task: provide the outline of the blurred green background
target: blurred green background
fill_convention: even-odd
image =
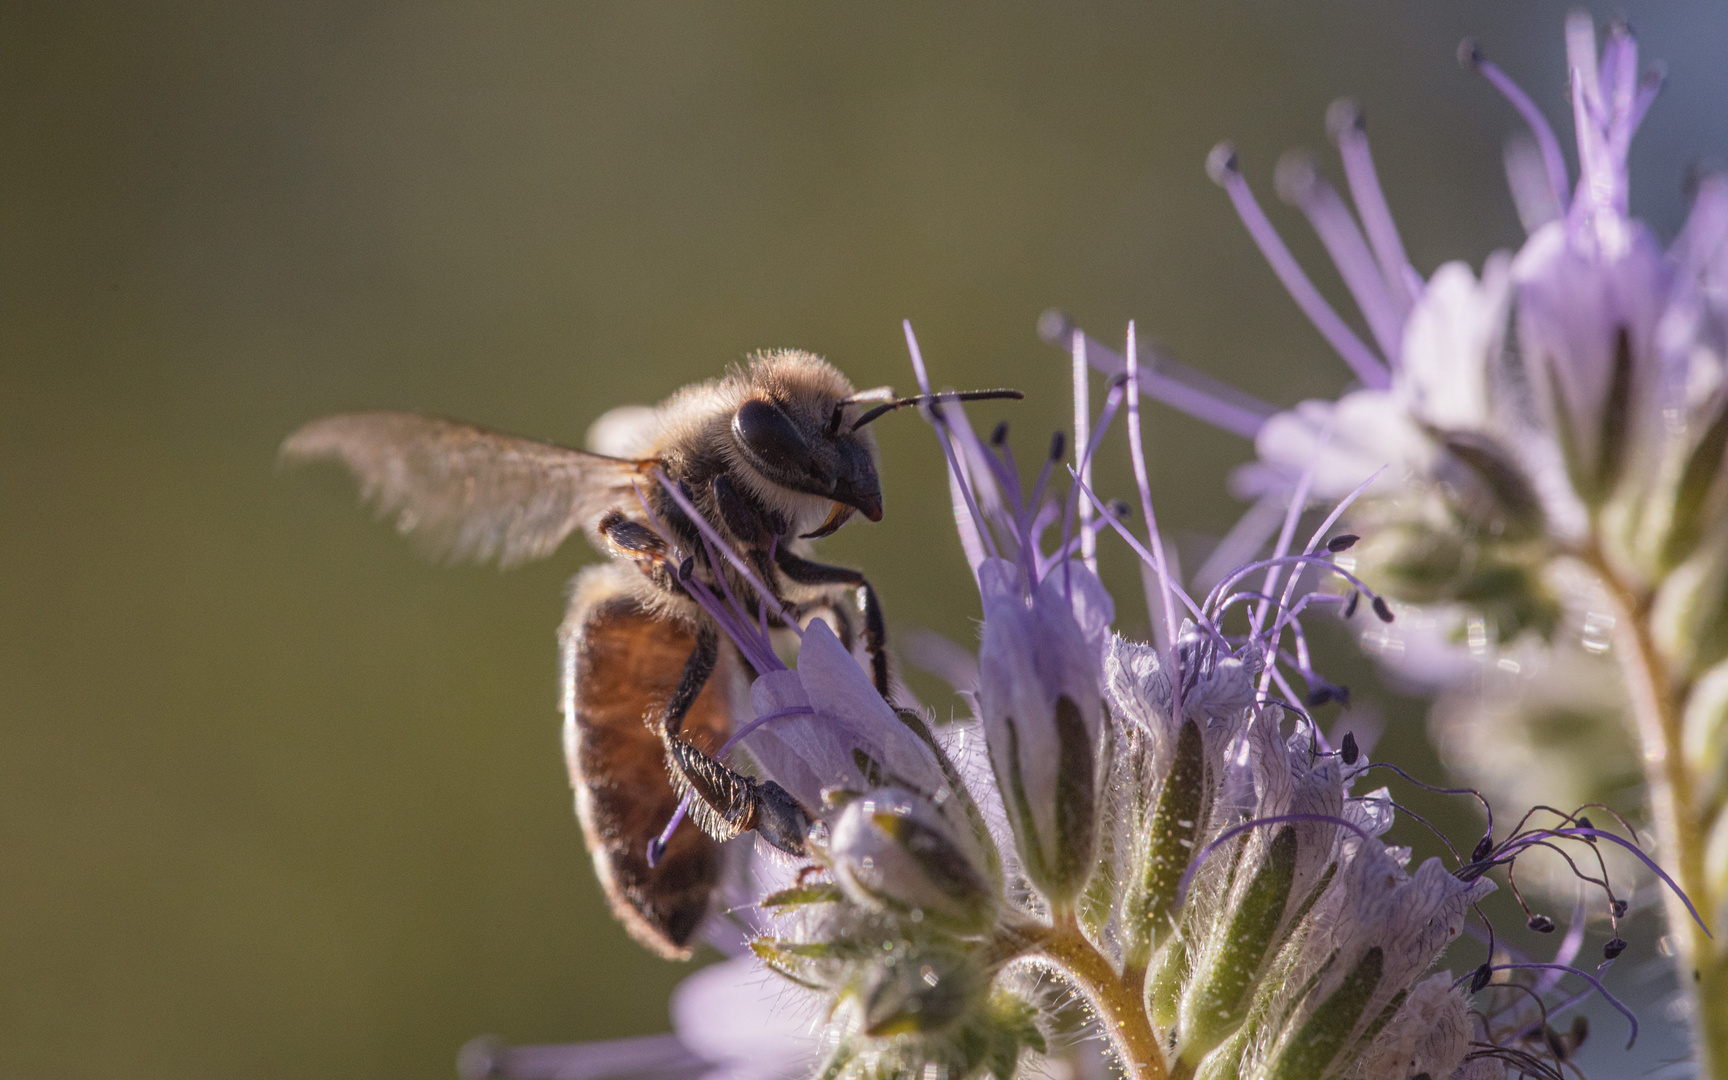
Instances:
[[[1469,32],[1564,123],[1561,3],[1334,3],[964,5],[7,3],[0,10],[0,1011],[0,1076],[21,1077],[450,1077],[456,1047],[481,1031],[541,1042],[663,1030],[665,992],[688,970],[644,956],[606,916],[572,819],[556,734],[553,633],[581,543],[519,572],[434,569],[355,509],[351,485],[333,470],[279,475],[273,457],[281,436],[316,415],[363,406],[423,410],[571,443],[609,406],[654,400],[763,346],[823,352],[862,385],[911,383],[898,321],[911,318],[941,382],[1023,387],[1031,399],[1009,408],[1025,458],[1068,413],[1064,359],[1035,338],[1036,314],[1057,303],[1109,341],[1132,319],[1191,363],[1281,404],[1342,389],[1348,374],[1285,297],[1201,168],[1208,147],[1231,136],[1264,199],[1277,154],[1296,143],[1324,149],[1323,109],[1346,92],[1365,104],[1382,177],[1420,270],[1521,239],[1499,167],[1513,112],[1452,57]],[[907,415],[881,422],[889,516],[828,541],[830,556],[870,568],[893,622],[969,639],[975,609],[929,433]],[[1683,169],[1728,148],[1728,9],[1716,2],[1632,8],[1647,55],[1667,60],[1673,78],[1634,152],[1634,208],[1669,236],[1684,214]],[[1238,512],[1220,486],[1247,444],[1155,407],[1148,412],[1160,515],[1175,532],[1219,533]],[[1384,752],[1424,761],[1419,708],[1362,687],[1392,721]],[[1271,211],[1325,290],[1340,291],[1297,214]],[[1146,625],[1127,561],[1110,552],[1125,628]]]

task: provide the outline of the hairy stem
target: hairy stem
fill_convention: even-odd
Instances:
[[[1633,710],[1658,843],[1678,884],[1708,920],[1716,907],[1704,871],[1705,826],[1699,819],[1696,780],[1685,757],[1681,734],[1686,689],[1656,645],[1650,622],[1651,595],[1619,574],[1597,547],[1583,555],[1610,595],[1617,609],[1615,654],[1624,673]],[[1668,895],[1666,907],[1670,929],[1679,946],[1680,982],[1692,988],[1697,1006],[1695,1020],[1702,1076],[1728,1080],[1728,972],[1716,958],[1711,940],[1675,896]]]
[[[1168,1080],[1169,1073],[1155,1033],[1146,1014],[1142,989],[1117,974],[1104,956],[1083,935],[1071,917],[1049,930],[1039,943],[1035,956],[1057,969],[1080,991],[1097,1013],[1128,1080]]]

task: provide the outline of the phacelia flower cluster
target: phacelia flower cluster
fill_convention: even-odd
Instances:
[[[948,671],[972,715],[939,726],[925,710],[879,696],[861,663],[819,618],[803,624],[794,667],[780,662],[763,613],[686,577],[692,592],[760,673],[750,691],[752,714],[722,755],[776,782],[813,814],[801,863],[758,850],[713,938],[748,945],[726,968],[729,987],[750,963],[780,979],[779,1020],[761,1025],[763,1074],[843,1078],[1016,1076],[1052,1058],[1099,1076],[1106,1056],[1139,1080],[1176,1076],[1222,1080],[1501,1080],[1509,1065],[1554,1077],[1582,1033],[1557,1033],[1551,1022],[1601,983],[1571,966],[1586,938],[1580,912],[1554,961],[1533,961],[1495,945],[1461,977],[1433,968],[1501,873],[1534,848],[1576,848],[1610,921],[1626,913],[1595,850],[1629,842],[1575,815],[1486,838],[1448,862],[1384,842],[1397,810],[1388,787],[1366,788],[1375,765],[1352,737],[1333,745],[1301,706],[1295,684],[1331,686],[1312,670],[1300,618],[1312,607],[1360,608],[1389,623],[1388,603],[1337,561],[1356,539],[1333,531],[1345,502],[1300,546],[1290,511],[1272,556],[1236,567],[1198,602],[1173,579],[1151,504],[1138,425],[1138,365],[1110,384],[1101,416],[1088,415],[1084,362],[1076,366],[1081,406],[1072,465],[1059,435],[1028,487],[1002,427],[980,439],[958,402],[938,396],[924,408],[947,462],[963,546],[981,596],[979,649],[923,649],[915,658]],[[555,1048],[470,1047],[473,1076],[741,1075],[748,1054],[712,1049],[710,1026],[680,1015],[679,1034],[653,1044],[665,1067],[634,1059],[614,1043]],[[1160,642],[1132,642],[1114,631],[1115,605],[1088,558],[1105,529],[1117,534],[1146,561]],[[1127,526],[1128,506],[1099,499],[1083,478],[1125,402],[1145,533]],[[1298,584],[1308,572],[1337,576],[1345,592],[1315,592]],[[909,326],[907,339],[924,393],[932,390]],[[1603,946],[1606,965],[1626,946],[1617,937]],[[813,1018],[790,1034],[784,1016]]]
[[[1661,68],[1641,69],[1636,38],[1623,19],[1601,33],[1588,14],[1567,18],[1565,48],[1578,175],[1569,175],[1559,139],[1536,103],[1474,43],[1462,43],[1458,59],[1503,94],[1529,128],[1506,147],[1506,173],[1527,237],[1518,251],[1489,254],[1479,270],[1451,261],[1425,276],[1409,262],[1374,169],[1361,109],[1343,100],[1326,117],[1348,186],[1348,202],[1303,154],[1279,162],[1275,190],[1311,223],[1354,302],[1358,321],[1346,320],[1317,290],[1262,210],[1229,143],[1216,148],[1207,163],[1272,269],[1357,381],[1343,396],[1280,410],[1168,361],[1139,385],[1150,396],[1253,440],[1257,459],[1236,472],[1234,486],[1257,503],[1200,575],[1207,580],[1262,549],[1285,506],[1331,502],[1367,484],[1348,521],[1363,541],[1341,561],[1387,594],[1399,613],[1398,627],[1362,627],[1358,639],[1400,676],[1443,695],[1435,708],[1440,740],[1469,779],[1503,796],[1612,801],[1629,814],[1650,813],[1665,864],[1714,922],[1728,914],[1728,834],[1722,764],[1728,716],[1728,276],[1728,180],[1711,173],[1697,178],[1691,216],[1667,246],[1629,212],[1629,149],[1664,80]],[[1683,1001],[1698,1016],[1703,1069],[1712,1076],[1728,1067],[1728,949],[1671,899]],[[1044,334],[1106,373],[1123,370],[1125,359],[1050,314]]]

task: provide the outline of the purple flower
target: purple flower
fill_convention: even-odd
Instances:
[[[1110,597],[1087,567],[1067,561],[1034,585],[1017,565],[1002,559],[986,559],[978,570],[984,617],[979,657],[981,721],[992,765],[1026,874],[1048,901],[1059,907],[1078,893],[1092,867],[1097,795],[1105,763],[1101,684],[1103,654],[1112,613]]]
[[[465,1080],[789,1080],[807,1074],[819,1051],[820,1003],[816,997],[765,972],[752,956],[712,964],[684,980],[673,993],[670,1008],[674,1032],[668,1034],[569,1044],[507,1046],[490,1037],[476,1039],[462,1049],[457,1072]]]
[[[867,675],[824,621],[812,620],[802,635],[796,670],[765,671],[750,688],[751,707],[758,718],[776,717],[749,730],[740,740],[764,771],[807,807],[821,807],[826,790],[867,791],[882,782],[865,774],[871,766],[923,790],[937,793],[948,785],[933,748],[919,737],[875,691]]]

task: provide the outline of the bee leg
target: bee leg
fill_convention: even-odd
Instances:
[[[733,484],[726,474],[722,473],[714,478],[710,485],[716,506],[725,525],[736,539],[743,554],[750,559],[763,581],[772,582],[774,577],[768,553],[771,539],[786,532],[789,526],[782,516]]]
[[[878,692],[888,701],[891,693],[889,662],[886,650],[886,625],[875,591],[863,574],[857,570],[814,562],[781,549],[776,552],[775,561],[782,573],[793,582],[806,585],[835,584],[857,585],[861,590],[863,612],[865,620],[865,646],[871,661],[873,681]]]
[[[705,831],[723,840],[753,829],[774,847],[796,856],[805,855],[804,838],[812,821],[809,814],[785,789],[772,780],[757,780],[739,773],[679,737],[683,721],[718,663],[718,636],[710,625],[699,632],[696,646],[685,665],[678,684],[668,701],[660,726],[661,738],[674,773],[674,784],[693,793],[702,805],[697,816]]]

